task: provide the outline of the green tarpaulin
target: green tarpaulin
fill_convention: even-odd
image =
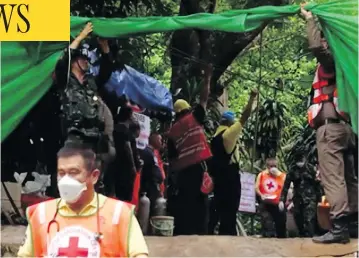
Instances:
[[[12,132],[30,110],[40,99],[44,95],[51,85],[51,74],[62,50],[67,46],[68,42],[1,42],[1,49],[1,94],[2,98],[1,111],[2,126],[1,131],[1,137],[2,141]],[[94,33],[102,37],[115,38],[128,35],[170,31],[179,29],[192,28],[233,32],[244,32],[254,30],[267,21],[299,13],[299,6],[281,6],[280,7],[266,6],[245,10],[234,10],[218,14],[201,13],[188,16],[162,17],[131,18],[119,19],[71,17],[71,33],[74,37],[82,29],[86,22],[91,21],[94,26]],[[319,19],[332,50],[336,61],[337,81],[340,99],[340,108],[351,115],[355,132],[357,133],[358,105],[358,0],[340,0],[318,5],[313,4],[308,7]]]

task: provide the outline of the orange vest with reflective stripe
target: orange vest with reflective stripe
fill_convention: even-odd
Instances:
[[[180,118],[171,128],[168,137],[173,141],[178,155],[176,159],[171,161],[171,168],[176,171],[186,168],[192,165],[197,164],[210,158],[212,154],[205,135],[203,128],[196,120],[192,113],[189,113]]]
[[[97,220],[98,217],[96,213],[89,216],[77,217],[67,217],[61,216],[59,212],[55,218],[59,226],[59,232],[57,232],[57,224],[53,222],[48,230],[49,223],[54,217],[59,199],[47,201],[28,207],[27,211],[27,215],[31,231],[34,254],[35,257],[40,257],[51,256],[55,257],[59,256],[72,257],[129,257],[128,243],[128,239],[131,220],[133,216],[133,205],[110,198],[106,198],[104,205],[99,210],[99,227]],[[102,232],[103,238],[99,241],[95,241],[95,233]]]
[[[274,176],[269,173],[269,172],[264,171],[260,173],[259,189],[260,193],[264,195],[272,196],[275,198],[271,199],[267,199],[266,202],[274,204],[278,204],[280,199],[281,194],[286,176],[285,173],[282,173],[278,176]]]
[[[322,108],[324,102],[331,102],[334,106],[337,113],[344,121],[349,121],[348,116],[343,112],[339,110],[338,103],[338,97],[336,85],[332,94],[323,94],[323,88],[334,84],[329,81],[335,81],[335,73],[330,74],[325,72],[321,64],[319,64],[317,68],[312,86],[313,93],[311,97],[310,104],[308,111],[308,122],[311,127],[314,127],[314,120],[320,112]]]

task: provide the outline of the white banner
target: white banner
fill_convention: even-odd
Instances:
[[[135,112],[133,112],[133,114],[134,120],[138,122],[140,126],[141,130],[140,135],[136,140],[138,150],[139,149],[146,149],[144,148],[148,145],[148,141],[150,134],[151,130],[150,125],[150,119],[148,116]]]
[[[257,175],[246,172],[242,172],[244,173],[241,173],[241,194],[240,205],[238,210],[242,212],[253,213],[257,212],[256,211],[256,203],[255,184],[256,176]]]

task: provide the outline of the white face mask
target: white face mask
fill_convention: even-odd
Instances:
[[[74,203],[80,199],[81,195],[87,188],[85,184],[78,181],[67,175],[66,175],[60,179],[58,183],[58,187],[61,198],[65,200],[68,203]]]
[[[278,171],[279,170],[275,167],[271,167],[273,168],[270,168],[269,172],[274,175],[276,175]]]

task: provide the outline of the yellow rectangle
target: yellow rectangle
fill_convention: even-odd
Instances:
[[[0,41],[69,41],[70,37],[70,0],[0,0]]]

